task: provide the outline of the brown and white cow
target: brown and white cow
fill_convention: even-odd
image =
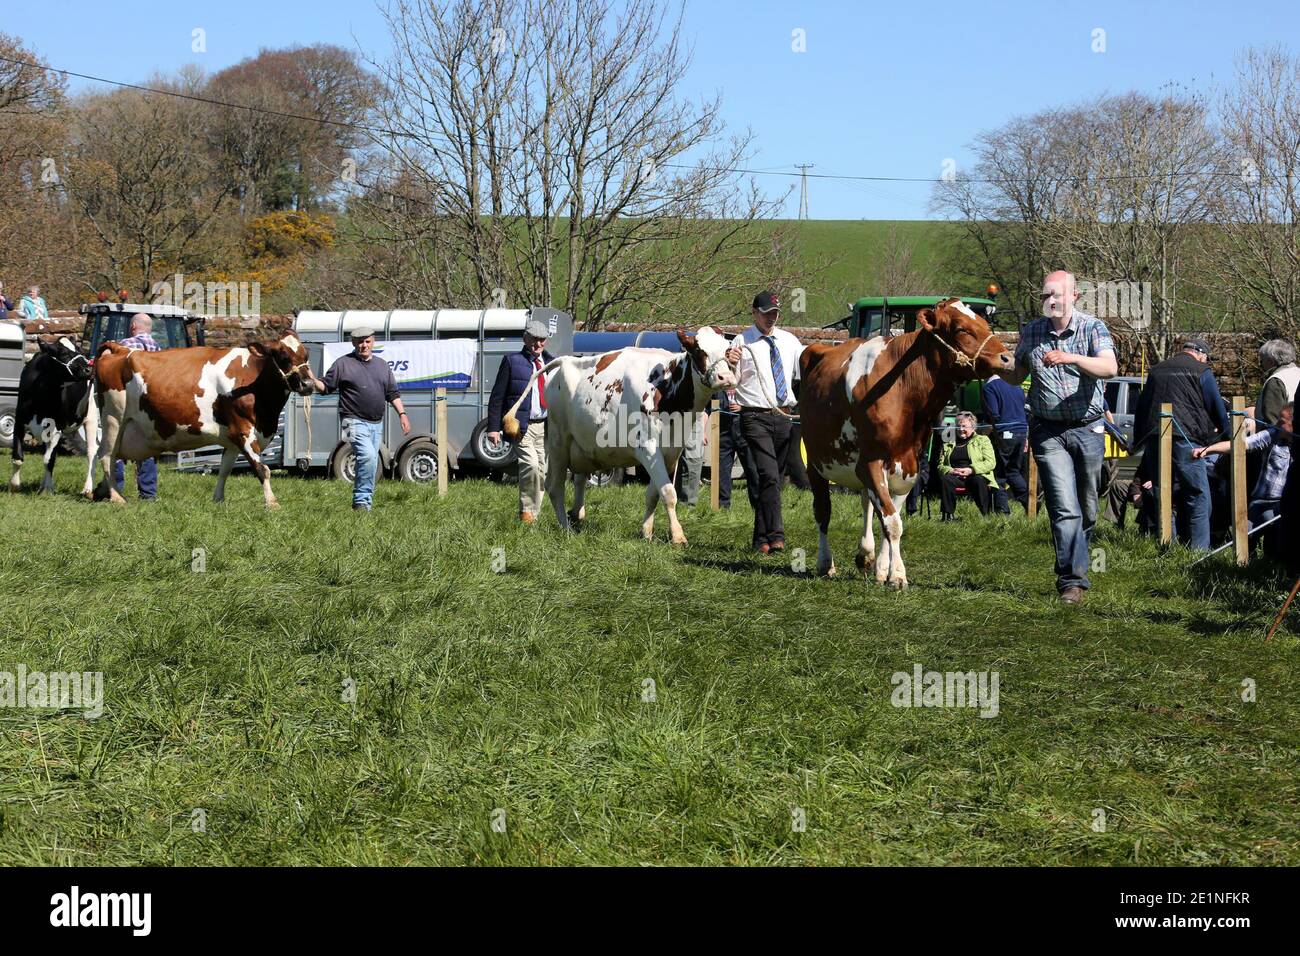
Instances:
[[[707,408],[714,391],[736,385],[735,370],[726,362],[727,341],[718,329],[705,326],[694,336],[678,331],[683,353],[651,348],[627,348],[597,356],[557,358],[536,373],[549,375],[544,389],[549,418],[546,426],[547,490],[562,529],[585,517],[584,494],[590,473],[641,465],[649,476],[642,532],[646,539],[652,538],[656,504],[661,498],[668,514],[672,543],[687,544],[676,514],[675,468],[701,412]],[[507,412],[502,425],[507,436],[517,441],[521,428],[514,416],[522,397]],[[566,483],[571,469],[576,479],[573,511],[565,512]]]
[[[215,444],[225,446],[213,501],[222,502],[226,479],[240,453],[244,454],[261,480],[267,507],[278,507],[270,486],[270,469],[261,462],[259,453],[277,430],[279,417],[291,390],[307,396],[314,392],[314,377],[309,366],[307,349],[291,330],[276,340],[235,348],[200,347],[149,352],[107,342],[101,348],[95,364],[96,396],[103,428],[100,462],[104,474],[102,491],[115,502],[123,502],[111,479],[114,459],[143,460],[162,453],[194,449]],[[92,458],[88,480],[95,466]]]
[[[917,331],[888,339],[852,339],[838,345],[810,344],[800,358],[802,382],[799,405],[816,521],[819,529],[818,574],[834,575],[835,567],[827,536],[832,509],[829,482],[860,491],[864,524],[855,563],[863,574],[874,560],[876,581],[904,589],[908,583],[900,549],[902,525],[900,509],[916,478],[919,448],[930,437],[933,421],[959,384],[1013,370],[1015,358],[995,336],[986,321],[954,297],[917,313]],[[880,509],[883,543],[877,560],[872,525],[874,508]]]

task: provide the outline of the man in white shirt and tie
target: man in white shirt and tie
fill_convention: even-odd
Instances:
[[[758,504],[755,508],[753,549],[762,554],[782,551],[786,548],[781,503],[785,464],[789,450],[795,405],[794,382],[797,378],[799,358],[804,347],[794,335],[776,327],[780,316],[779,298],[771,292],[761,292],[752,302],[753,325],[733,339],[726,357],[737,365],[738,384],[735,391],[741,431],[750,448],[759,478]]]

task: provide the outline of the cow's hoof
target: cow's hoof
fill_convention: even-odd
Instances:
[[[266,507],[269,509],[277,510],[281,507],[278,501],[274,499],[266,502]]]
[[[126,502],[125,498],[114,489],[110,491],[109,500],[112,504],[124,505]]]
[[[833,564],[827,567],[818,567],[817,572],[818,576],[829,578],[835,577],[837,573],[837,568]]]
[[[679,547],[684,547],[688,545],[688,540],[684,536],[671,539],[671,545]]]
[[[887,581],[889,586],[900,591],[905,590],[909,587],[906,578],[892,578]]]

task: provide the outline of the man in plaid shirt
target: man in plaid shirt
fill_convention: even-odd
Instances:
[[[138,313],[132,317],[130,329],[131,335],[119,343],[131,349],[138,349],[150,352],[160,351],[160,347],[152,337],[152,318],[144,313]],[[150,458],[137,463],[137,488],[141,501],[154,501],[157,496],[157,468],[156,459]],[[114,480],[118,492],[122,493],[125,483],[125,461],[119,459],[114,462]]]
[[[1055,569],[1060,600],[1072,604],[1080,603],[1089,584],[1090,541],[1097,514],[1099,480],[1104,460],[1104,380],[1115,376],[1118,370],[1113,341],[1103,321],[1073,309],[1078,295],[1074,275],[1060,269],[1045,276],[1041,294],[1042,316],[1024,325],[1016,351],[1016,383],[1032,375],[1029,397],[1030,445],[1042,479],[1056,557]]]

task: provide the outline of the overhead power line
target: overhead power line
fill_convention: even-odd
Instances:
[[[17,58],[0,55],[0,61],[152,95],[168,96],[224,108],[240,110],[401,138],[418,139],[417,135],[411,132],[277,110],[270,108],[230,102],[179,91],[155,88],[39,64]],[[944,182],[968,184],[1003,184],[1035,182],[1051,177],[1038,177],[1033,180],[1010,177],[983,178],[907,177],[858,174],[808,173],[811,164],[794,164],[799,171],[784,171],[774,168],[725,167],[696,164],[664,162],[657,165],[665,168],[756,176],[774,176],[800,179],[805,198],[807,179],[854,182],[938,184]],[[1140,174],[1097,177],[1058,177],[1063,182],[1116,182],[1151,179],[1172,180],[1239,177],[1240,172],[1206,173]],[[496,144],[479,143],[479,149],[516,152],[530,149],[527,144]],[[446,146],[455,148],[457,144],[447,137],[426,137],[442,139]]]

